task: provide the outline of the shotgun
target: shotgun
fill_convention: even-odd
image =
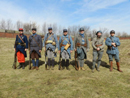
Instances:
[[[75,69],[78,70],[77,59],[76,60],[77,56],[77,52],[75,50]]]
[[[75,52],[75,69],[78,70],[77,59],[76,59],[78,55],[76,50]],[[76,48],[77,50],[77,46],[76,44]]]
[[[15,49],[14,58],[14,62],[12,68],[16,69],[17,67],[16,68],[17,61],[16,48],[16,42],[15,45]]]
[[[46,45],[45,47],[45,68],[47,71],[47,65],[46,56],[47,52],[46,54],[47,50],[46,52]]]
[[[29,45],[29,70],[31,70],[31,60],[30,49],[30,43]]]
[[[61,70],[61,55],[59,55],[59,70]]]

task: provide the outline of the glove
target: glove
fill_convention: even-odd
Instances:
[[[56,54],[58,50],[58,49],[57,47],[55,50]]]

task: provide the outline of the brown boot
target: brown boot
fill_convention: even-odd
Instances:
[[[83,67],[81,67],[81,70],[85,71],[85,68]]]
[[[110,61],[110,71],[114,70],[113,69],[113,61]]]
[[[80,72],[81,69],[80,65],[78,69]]]
[[[120,66],[119,62],[116,62],[117,66],[117,70],[120,72],[124,72],[121,70],[120,71]]]
[[[31,70],[34,70],[36,67],[34,65]]]
[[[36,67],[36,70],[39,70],[39,67]]]

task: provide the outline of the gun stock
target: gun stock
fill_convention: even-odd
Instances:
[[[77,59],[76,61],[77,56],[77,52],[75,50],[75,69],[78,70]]]
[[[29,45],[29,70],[31,70],[31,60],[30,49],[30,43]]]
[[[59,54],[59,70],[61,70],[61,56]]]
[[[46,46],[45,48],[45,68],[47,71],[47,66],[46,55]]]
[[[17,58],[16,53],[15,51],[14,59],[13,68],[16,69],[17,67],[16,68]]]
[[[16,69],[17,67],[16,68],[17,61],[16,48],[16,43],[15,46],[15,51],[14,58],[14,62],[12,68]]]

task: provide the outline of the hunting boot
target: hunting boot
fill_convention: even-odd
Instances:
[[[97,71],[100,72],[99,68],[97,68]]]
[[[81,67],[81,70],[85,71],[85,68],[83,67]]]
[[[66,69],[69,70],[70,70],[69,67],[69,60],[66,60]]]
[[[99,67],[101,63],[101,61],[98,61],[97,67],[97,71],[100,72]]]
[[[51,66],[49,66],[49,71],[51,68]]]
[[[81,70],[85,71],[84,66],[83,68],[84,64],[84,61],[81,61],[80,65],[81,63]]]
[[[25,69],[25,63],[22,63],[22,69]]]
[[[65,61],[66,60],[62,59],[62,70],[66,69],[65,68]]]
[[[94,59],[93,61],[92,72],[93,73],[94,73],[95,65],[96,63]]]
[[[32,59],[33,67],[30,69],[33,70],[36,68],[35,61],[36,60]]]
[[[78,69],[80,72],[81,69],[80,64]]]
[[[97,67],[97,71],[100,72],[99,67],[98,65]]]
[[[34,70],[36,67],[34,65],[31,70]]]
[[[92,69],[92,73],[94,73],[94,69]]]
[[[117,66],[117,70],[120,72],[124,72],[121,70],[120,71],[120,66],[119,62],[116,62]]]
[[[54,70],[54,65],[55,61],[56,60],[52,59],[52,66],[51,70]]]
[[[16,69],[20,69],[22,67],[22,63],[19,63],[19,67]]]
[[[39,68],[40,67],[36,66],[36,70],[39,70]]]
[[[114,70],[113,69],[113,61],[110,61],[110,71]]]

